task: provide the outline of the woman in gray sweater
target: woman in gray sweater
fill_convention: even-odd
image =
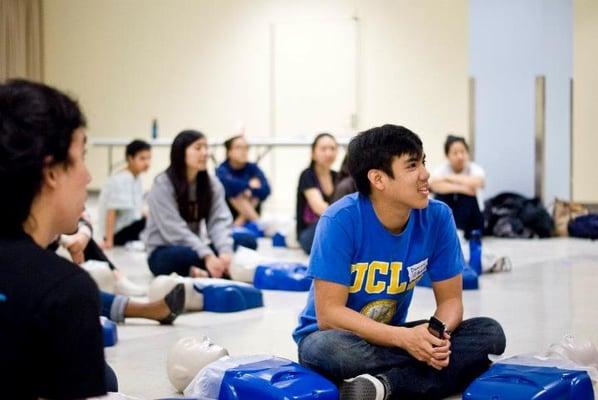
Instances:
[[[149,211],[145,236],[145,240],[149,255],[148,262],[150,269],[154,275],[163,275],[175,272],[182,276],[197,276],[227,277],[233,250],[232,225],[232,216],[226,203],[223,186],[216,178],[210,177],[207,171],[208,153],[207,138],[199,131],[187,130],[178,134],[173,143],[170,155],[170,166],[156,177],[148,197]]]

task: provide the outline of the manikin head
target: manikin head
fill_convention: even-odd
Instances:
[[[200,337],[186,337],[179,340],[169,351],[167,357],[167,374],[170,381],[175,388],[180,392],[184,390],[202,368],[215,361],[229,354],[227,350],[215,344],[205,335]]]
[[[546,356],[565,359],[582,366],[593,366],[598,369],[598,351],[590,340],[582,338],[577,338],[571,335],[566,335],[560,342],[551,345]]]

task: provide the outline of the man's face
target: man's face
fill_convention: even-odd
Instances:
[[[388,200],[398,206],[417,209],[421,209],[427,207],[429,200],[429,191],[428,180],[430,175],[425,166],[425,155],[419,158],[414,155],[405,154],[398,157],[394,157],[391,167],[393,172],[394,179],[383,173],[383,178],[384,188],[383,193]]]
[[[138,152],[133,156],[128,156],[128,161],[130,170],[136,175],[147,171],[151,164],[151,150],[143,150]]]

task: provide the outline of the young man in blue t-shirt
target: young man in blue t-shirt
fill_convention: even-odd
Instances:
[[[461,391],[489,366],[488,354],[501,354],[505,347],[505,336],[500,325],[490,318],[476,318],[463,321],[462,286],[461,272],[464,262],[451,211],[444,203],[429,200],[428,174],[421,139],[403,126],[385,125],[364,132],[353,138],[349,146],[349,170],[360,192],[346,196],[328,208],[319,221],[311,254],[310,273],[314,279],[307,303],[293,336],[298,345],[300,363],[340,382],[341,399],[383,400],[392,398],[427,399],[440,398]],[[428,328],[428,321],[405,323],[414,287],[426,270],[431,278],[437,306],[433,316],[444,325],[445,332],[436,337]]]

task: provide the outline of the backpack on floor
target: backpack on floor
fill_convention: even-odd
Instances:
[[[570,236],[573,237],[583,238],[598,239],[598,214],[590,214],[586,215],[580,216],[571,220],[568,225],[568,231]]]

